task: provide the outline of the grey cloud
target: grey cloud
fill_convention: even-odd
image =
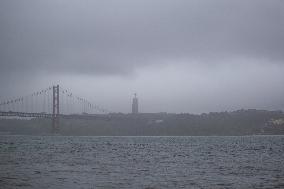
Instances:
[[[114,111],[129,112],[132,92],[138,92],[141,105],[141,112],[147,112],[165,111],[172,112],[201,112],[231,110],[243,108],[276,109],[283,109],[284,36],[284,0],[248,0],[244,1],[214,0],[89,0],[49,0],[0,0],[0,84],[3,88],[0,95],[0,100],[23,94],[28,94],[32,91],[58,83],[67,88]]]
[[[189,1],[185,0],[173,1],[169,0],[139,1],[128,0],[116,1],[112,0],[102,1],[13,1],[4,0],[0,2],[0,50],[1,72],[20,70],[25,72],[43,70],[58,72],[77,73],[123,74],[132,72],[136,68],[151,64],[160,63],[169,59],[174,60],[182,59],[186,62],[196,61],[210,63],[225,59],[229,60],[241,57],[247,57],[257,59],[267,59],[267,63],[283,62],[284,42],[284,1],[276,0],[269,1],[263,0],[235,1],[218,0],[210,1]]]

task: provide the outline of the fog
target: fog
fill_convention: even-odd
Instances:
[[[284,2],[280,0],[270,0],[229,1],[223,0],[205,1],[139,0],[75,1],[71,0],[53,1],[31,1],[1,0],[0,5],[0,83],[1,87],[0,100],[27,94],[36,90],[48,87],[53,84],[59,84],[103,107],[116,112],[130,112],[133,93],[138,93],[140,112],[180,112],[198,113],[214,111],[222,111],[252,108],[274,110],[284,110],[284,62]]]

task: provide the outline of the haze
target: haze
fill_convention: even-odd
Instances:
[[[130,112],[133,93],[137,92],[140,104],[140,112],[183,112],[196,113],[216,111],[226,111],[251,108],[271,110],[284,110],[284,1],[278,0],[251,0],[245,1],[207,0],[118,0],[82,1],[68,0],[53,1],[29,0],[0,0],[0,83],[1,87],[0,100],[4,100],[12,96],[26,95],[31,91],[43,88],[57,83],[85,97],[95,103],[115,112]]]

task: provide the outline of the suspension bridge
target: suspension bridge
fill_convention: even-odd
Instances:
[[[20,117],[41,118],[45,118],[52,119],[52,129],[55,134],[59,131],[59,122],[60,118],[64,118],[97,119],[109,119],[110,111],[97,105],[92,103],[86,99],[76,95],[69,90],[63,88],[58,85],[54,85],[38,91],[37,91],[25,96],[21,96],[0,102],[0,116],[5,117]]]

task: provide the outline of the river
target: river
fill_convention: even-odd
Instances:
[[[140,188],[144,189],[175,188],[284,188],[284,136],[259,136],[225,137],[78,137],[56,136],[0,136],[0,188],[102,188]]]

